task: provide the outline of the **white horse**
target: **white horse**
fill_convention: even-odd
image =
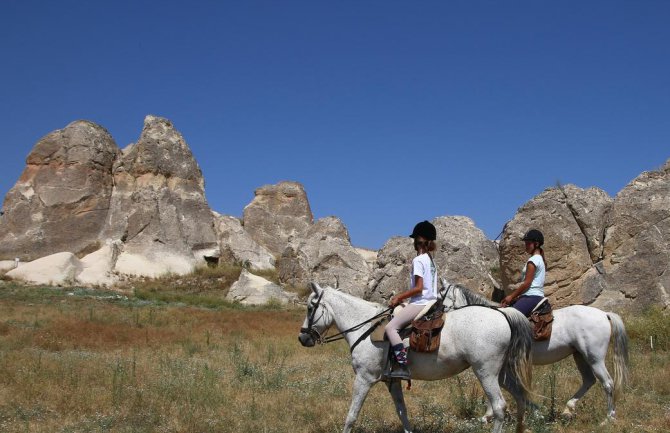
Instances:
[[[532,336],[525,317],[515,309],[509,308],[498,311],[490,308],[478,307],[459,310],[447,314],[438,351],[430,353],[409,352],[409,369],[414,380],[438,380],[453,376],[471,367],[482,386],[490,404],[494,422],[493,433],[502,433],[506,405],[500,386],[500,382],[517,400],[517,432],[522,433],[525,403],[529,387],[531,366],[529,356]],[[335,326],[350,347],[355,375],[352,399],[343,432],[350,432],[370,388],[381,380],[388,351],[388,342],[373,342],[370,337],[372,324],[367,320],[384,311],[385,307],[330,288],[323,289],[313,283],[308,303],[307,315],[299,335],[299,342],[307,348],[319,343],[334,341],[336,336],[323,337],[331,326]],[[390,380],[387,384],[405,433],[409,433],[410,429],[400,380]]]
[[[612,312],[604,312],[596,308],[582,305],[576,305],[553,310],[552,335],[549,340],[532,342],[532,364],[537,365],[552,364],[572,355],[582,378],[582,385],[567,403],[562,415],[566,417],[574,417],[577,403],[595,382],[597,377],[606,392],[608,403],[607,420],[614,420],[616,398],[622,390],[628,375],[628,340],[624,325],[619,315]],[[442,279],[442,284],[446,291],[445,308],[453,307],[457,309],[469,305],[499,306],[461,286],[450,284]],[[605,365],[610,339],[613,339],[613,354],[614,380],[610,375]],[[489,407],[483,420],[489,420],[493,414]]]

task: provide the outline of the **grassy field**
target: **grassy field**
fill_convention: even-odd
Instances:
[[[275,305],[252,309],[225,302],[213,286],[203,293],[142,287],[120,293],[98,290],[24,287],[0,280],[0,432],[294,432],[315,433],[340,432],[348,408],[353,377],[347,347],[341,342],[309,349],[301,347],[296,338],[305,312],[301,309],[284,310]],[[557,365],[534,370],[534,386],[543,412],[527,422],[533,432],[670,432],[670,318],[655,310],[639,318],[624,317],[631,340],[631,381],[618,405],[618,422],[599,427],[605,416],[605,397],[597,384],[578,405],[578,418],[564,423],[555,416],[579,385],[579,376],[570,358]],[[415,382],[406,396],[410,416],[417,432],[487,432],[491,429],[475,420],[485,411],[481,390],[470,371],[458,377],[438,382]],[[390,398],[383,384],[374,388],[364,406],[355,431],[361,433],[402,432]],[[514,431],[511,419],[505,431]],[[654,351],[650,347],[650,336],[654,337]]]

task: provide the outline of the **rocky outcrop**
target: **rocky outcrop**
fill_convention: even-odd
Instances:
[[[504,287],[519,280],[523,266],[527,258],[522,237],[529,229],[539,229],[545,236],[545,257],[547,264],[547,277],[545,283],[545,293],[559,304],[582,303],[581,293],[576,288],[576,281],[583,277],[593,264],[583,229],[577,221],[568,204],[568,199],[562,188],[549,188],[521,207],[515,216],[505,227],[500,243],[500,255],[502,282]]]
[[[81,259],[82,270],[77,274],[76,279],[77,283],[88,286],[112,286],[119,280],[117,272],[115,270],[117,260],[122,247],[120,241],[110,241],[100,249],[86,256]]]
[[[645,172],[632,181],[616,195],[608,217],[605,238],[603,267],[608,283],[596,305],[606,306],[617,305],[632,309],[640,309],[650,305],[670,306],[670,159],[657,171]]]
[[[393,237],[387,241],[378,253],[376,265],[372,272],[364,297],[369,300],[380,302],[388,299],[393,292],[397,294],[409,288],[409,278],[412,259],[416,256],[413,246],[413,242],[411,238],[407,237]]]
[[[219,239],[220,261],[227,263],[235,263],[258,270],[267,270],[274,269],[275,259],[273,255],[264,247],[255,242],[251,237],[244,229],[239,219],[231,216],[221,215],[214,213],[214,217],[216,222],[216,231]]]
[[[268,249],[272,254],[278,257],[283,253],[285,249],[295,241],[304,237],[313,222],[313,217],[305,191],[302,185],[296,182],[281,182],[276,185],[266,185],[257,189],[253,201],[244,208],[243,221],[244,228],[254,241]]]
[[[77,274],[80,273],[83,267],[81,262],[74,254],[67,252],[60,252],[26,263],[21,264],[20,266],[6,273],[6,276],[16,280],[20,280],[30,284],[51,285],[70,285],[75,282]]]
[[[228,300],[246,305],[263,305],[273,300],[284,304],[291,303],[297,300],[297,295],[289,292],[285,292],[281,287],[259,276],[253,274],[244,269],[238,280],[231,287],[226,297]]]
[[[3,274],[11,270],[16,268],[17,263],[13,260],[0,260],[0,274]]]
[[[477,228],[470,218],[459,216],[438,217],[431,222],[436,226],[438,247],[434,254],[434,259],[440,277],[469,288],[485,295],[490,296],[496,283],[494,276],[498,263],[498,254],[494,243],[486,238],[483,232]],[[408,237],[395,237],[388,241],[379,252],[376,267],[373,272],[365,297],[372,300],[381,301],[388,298],[392,292],[399,293],[408,288],[411,263],[416,254],[413,248],[413,241]]]
[[[27,165],[18,181],[6,196],[3,205],[4,214],[0,219],[0,259],[13,260],[16,256],[25,262],[63,251],[69,251],[76,254],[84,254],[99,248],[100,233],[105,224],[112,193],[112,164],[120,151],[110,134],[100,126],[88,121],[75,121],[64,128],[48,134],[37,142],[27,158]]]
[[[125,274],[154,276],[162,272],[186,273],[192,270],[197,262],[203,261],[205,255],[218,254],[218,242],[214,227],[214,219],[205,198],[203,177],[200,169],[183,137],[167,119],[147,115],[142,133],[137,143],[128,146],[113,166],[114,188],[104,238],[119,239],[124,243],[116,264],[117,271]]]
[[[506,225],[500,245],[500,256],[503,286],[518,280],[523,263],[527,258],[521,239],[527,229],[536,228],[545,234],[545,254],[548,266],[545,292],[556,305],[585,304],[607,309],[640,310],[652,305],[670,306],[669,288],[670,280],[670,160],[660,170],[642,173],[612,199],[597,188],[582,189],[572,185],[546,190],[520,208],[512,221]]]
[[[326,286],[337,287],[348,293],[361,297],[364,293],[370,273],[370,269],[364,257],[351,245],[348,232],[340,220],[334,217],[327,217],[319,220],[308,228],[305,238],[299,240],[285,249],[277,264],[280,280],[288,284],[296,286],[303,286],[310,282],[314,282]]]

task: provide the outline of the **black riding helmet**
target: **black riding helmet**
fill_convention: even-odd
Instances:
[[[543,233],[538,230],[534,229],[530,229],[524,236],[522,240],[525,241],[536,242],[541,246],[542,246],[544,242],[544,238]]]
[[[417,224],[416,224],[411,235],[410,236],[411,238],[422,237],[427,240],[432,241],[436,240],[436,229],[434,225],[427,221],[423,221]]]

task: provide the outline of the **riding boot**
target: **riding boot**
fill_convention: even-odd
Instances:
[[[407,350],[402,343],[392,347],[395,357],[396,361],[391,372],[390,371],[389,377],[394,379],[409,380],[411,379],[410,373],[408,369]]]

